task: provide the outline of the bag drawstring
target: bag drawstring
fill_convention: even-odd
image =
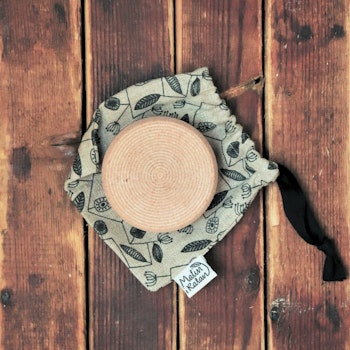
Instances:
[[[341,281],[347,278],[347,271],[333,240],[326,236],[326,235],[317,221],[310,207],[307,202],[305,195],[292,172],[282,165],[278,163],[280,174],[277,181],[282,197],[285,214],[294,228],[301,238],[302,238],[308,243],[315,246],[320,250],[324,252],[326,256],[323,272],[323,281]]]
[[[277,180],[282,197],[284,209],[286,216],[298,234],[302,238],[308,243],[315,246],[320,250],[325,253],[326,257],[323,272],[323,281],[341,281],[347,278],[347,271],[341,257],[333,240],[327,237],[315,217],[298,182],[292,172],[282,165],[278,163],[280,174]],[[220,97],[228,99],[234,98],[242,94],[248,90],[262,90],[264,85],[264,80],[263,76],[258,76],[247,81],[239,85],[229,89],[220,94]]]

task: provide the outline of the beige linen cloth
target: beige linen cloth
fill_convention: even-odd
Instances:
[[[91,123],[82,139],[68,178],[65,183],[65,188],[74,204],[88,223],[108,246],[113,250],[142,284],[151,291],[155,291],[171,282],[173,277],[177,274],[195,257],[203,255],[217,243],[224,238],[242,217],[261,188],[276,180],[279,173],[277,164],[261,157],[254,147],[254,143],[244,131],[217,92],[207,68],[201,68],[189,73],[164,77],[136,84],[114,95],[101,104],[94,114]],[[166,118],[177,118],[195,127],[205,136],[215,152],[219,171],[219,179],[216,193],[209,207],[197,221],[175,232],[162,233],[146,232],[130,225],[117,216],[110,206],[104,193],[101,180],[101,166],[105,152],[114,137],[126,126],[135,121],[150,116],[162,116]]]

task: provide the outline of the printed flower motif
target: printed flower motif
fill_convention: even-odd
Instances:
[[[210,80],[211,82],[212,78],[210,75],[208,70],[204,70],[202,73],[202,77],[206,80]]]
[[[96,165],[98,164],[98,150],[97,152],[96,148],[92,148],[90,152],[90,158],[93,164]]]
[[[146,286],[149,287],[154,286],[157,282],[157,275],[154,273],[150,271],[146,271],[144,274],[144,275],[146,279]]]
[[[234,208],[236,215],[242,215],[246,212],[249,207],[249,203],[235,203],[234,206]]]
[[[233,133],[236,129],[237,128],[234,122],[230,120],[226,122],[225,125],[225,129],[226,133]]]
[[[191,225],[189,225],[183,228],[178,230],[178,232],[182,233],[191,234],[193,231],[193,226]]]
[[[256,160],[257,160],[258,156],[255,150],[253,149],[252,149],[248,151],[246,155],[246,159],[250,162],[252,162]]]
[[[242,194],[242,198],[245,199],[249,197],[250,197],[251,193],[251,186],[247,183],[246,183],[241,186]]]
[[[216,233],[218,229],[219,225],[219,218],[217,217],[212,217],[207,221],[206,228],[206,232],[209,233]]]
[[[74,188],[78,186],[79,184],[79,180],[75,180],[73,181],[68,184],[68,188]]]
[[[174,109],[175,108],[183,108],[186,102],[185,100],[179,100],[177,101],[173,104]]]
[[[223,206],[225,208],[232,208],[233,206],[232,198],[230,197],[228,198],[224,201]]]
[[[229,110],[229,109],[225,102],[222,102],[219,106],[220,109],[225,110]]]
[[[120,129],[120,124],[116,121],[109,123],[106,127],[106,131],[109,132],[113,133],[113,135],[117,135],[119,133]]]
[[[162,105],[160,104],[155,104],[152,108],[152,113],[153,111],[154,115],[161,115],[162,111]]]
[[[94,202],[95,209],[99,212],[103,212],[109,210],[111,208],[109,203],[106,197],[101,197],[97,199]]]
[[[171,237],[170,237],[168,233],[160,233],[162,234],[158,234],[157,238],[160,243],[165,244],[169,244],[173,242],[173,238]]]

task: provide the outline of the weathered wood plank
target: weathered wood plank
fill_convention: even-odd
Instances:
[[[296,172],[324,228],[336,241],[342,255],[349,267],[349,175],[349,57],[349,1],[330,1],[323,0],[316,2],[293,1],[285,2],[267,1],[266,14],[266,75],[267,139],[271,158],[285,164]],[[349,328],[350,324],[349,301],[350,282],[322,283],[323,253],[303,242],[295,233],[283,214],[280,197],[276,185],[269,193],[267,200],[268,216],[267,220],[269,343],[270,349],[346,349],[350,347]]]
[[[2,134],[0,141],[0,183],[0,241],[0,261],[1,319],[0,336],[2,349],[81,349],[85,347],[85,288],[83,226],[62,186],[69,169],[78,139],[81,120],[81,81],[80,8],[78,2],[63,1],[13,1],[7,0],[0,3],[0,15],[1,39],[0,90]]]
[[[107,97],[132,84],[173,72],[173,21],[171,1],[116,1],[86,1],[86,12],[87,102],[88,118],[92,116],[92,111]],[[89,234],[90,302],[90,348],[98,349],[176,349],[176,298],[174,285],[170,285],[155,293],[149,292],[137,281],[113,252],[91,230]]]
[[[179,317],[180,341],[180,349],[259,349],[264,347],[263,292],[263,285],[261,281],[263,273],[263,228],[261,199],[257,198],[240,223],[227,237],[207,254],[207,259],[218,273],[218,277],[191,299],[180,293]],[[176,59],[178,71],[188,71],[200,66],[208,66],[220,92],[262,74],[261,2],[257,0],[247,1],[225,1],[176,1]],[[262,131],[261,98],[256,92],[248,92],[233,101],[229,101],[229,105],[238,117],[238,122],[244,125],[246,131],[250,133],[257,144],[257,148],[261,150]]]

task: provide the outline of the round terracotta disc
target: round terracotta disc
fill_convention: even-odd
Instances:
[[[194,222],[205,212],[213,198],[216,189],[218,172],[215,155],[210,145],[203,135],[193,127],[185,122],[175,119],[163,117],[150,117],[135,122],[126,127],[117,135],[108,148],[103,161],[102,170],[102,179],[104,191],[109,202],[114,211],[125,221],[135,227],[149,232],[166,232],[178,230]]]

